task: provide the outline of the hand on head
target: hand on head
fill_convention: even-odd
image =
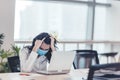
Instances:
[[[54,45],[54,41],[56,40],[52,37],[50,37],[51,41],[51,45]]]
[[[36,51],[38,50],[42,43],[45,39],[44,37],[42,40],[37,40],[36,39],[35,44],[33,48],[33,51],[37,52]]]
[[[54,50],[55,52],[55,39],[51,34],[45,33],[41,33],[41,34],[37,36],[35,41],[34,44],[34,45],[32,50],[36,52],[39,48],[45,49],[49,47],[49,45],[53,52]]]
[[[56,50],[54,44],[55,44],[54,41],[55,43],[55,38],[51,35],[50,34],[51,43],[51,47],[52,51],[55,51]]]

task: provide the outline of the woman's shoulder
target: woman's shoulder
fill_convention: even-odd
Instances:
[[[29,49],[31,46],[26,46],[22,47],[25,48]]]
[[[28,48],[26,46],[21,49],[22,50],[28,50]]]
[[[21,51],[22,52],[29,53],[30,52],[29,47],[31,46],[26,46],[22,48]]]

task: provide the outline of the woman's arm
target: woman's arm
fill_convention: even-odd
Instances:
[[[38,55],[37,53],[32,51],[30,54],[25,52],[25,50],[21,50],[23,51],[20,51],[20,59],[21,71],[26,72],[31,72],[32,70],[33,65]]]
[[[37,49],[41,46],[43,40],[36,40],[35,45],[33,48],[33,49],[29,55],[25,53],[25,51],[24,50],[20,51],[20,60],[21,62],[20,61],[21,65],[21,71],[30,72],[32,71],[32,68],[36,59],[38,55],[37,53]]]

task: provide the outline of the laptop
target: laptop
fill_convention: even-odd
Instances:
[[[75,54],[75,51],[54,51],[52,54],[51,60],[49,65],[46,71],[38,71],[38,73],[45,74],[62,74],[69,73],[73,63],[75,56],[76,52]]]

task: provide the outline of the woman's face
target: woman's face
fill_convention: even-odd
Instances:
[[[43,42],[40,47],[40,49],[45,50],[49,50],[50,48],[50,44],[46,44],[43,40]]]

